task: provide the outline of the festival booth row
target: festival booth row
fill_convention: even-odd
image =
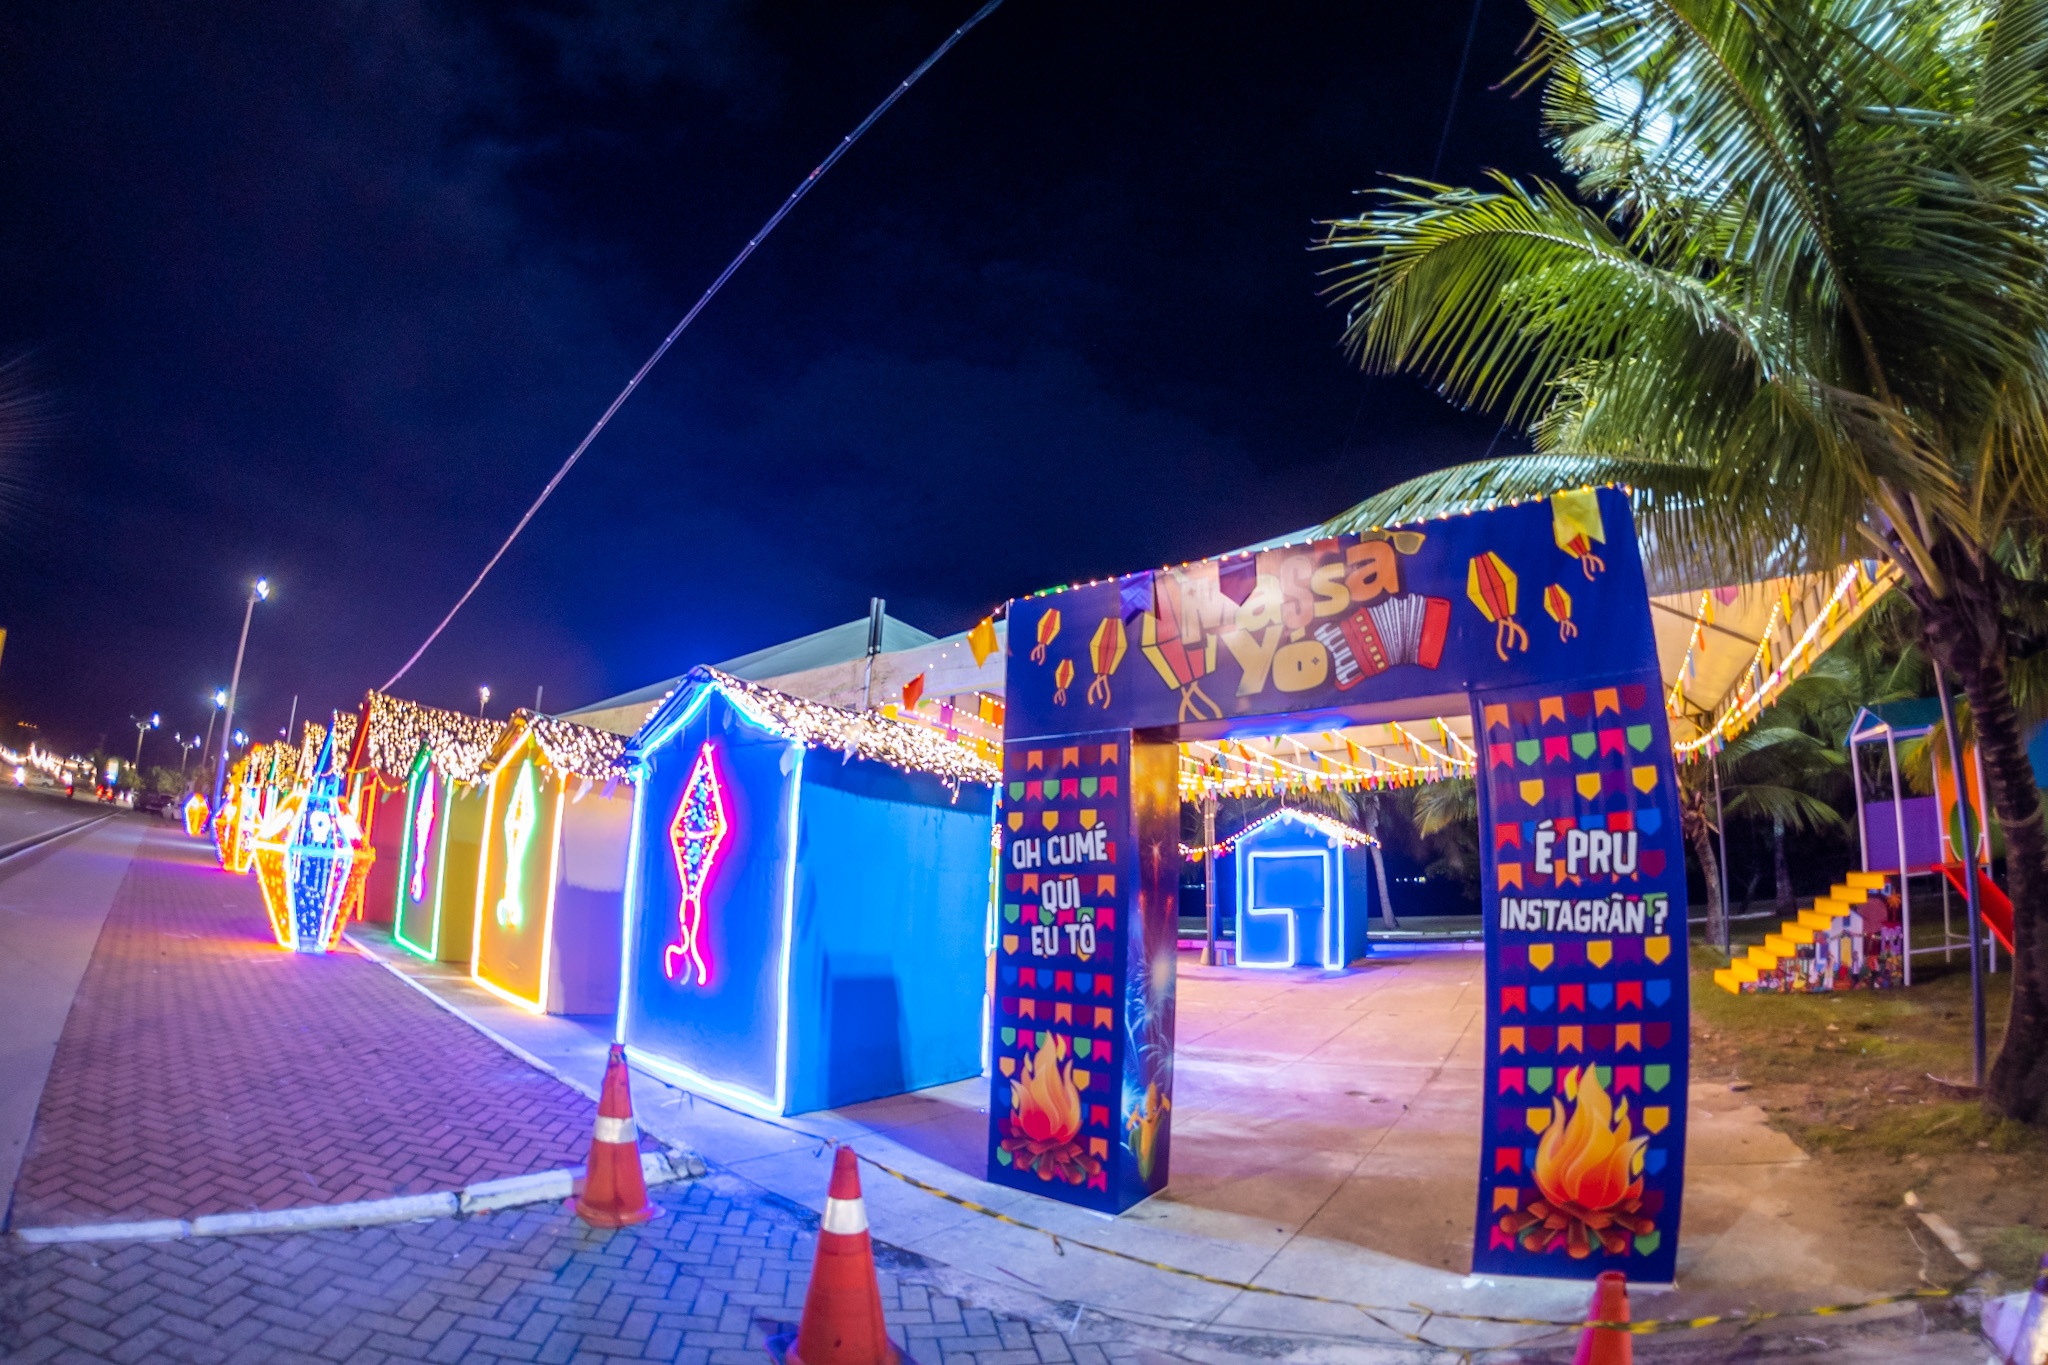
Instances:
[[[505,727],[482,765],[482,801],[471,913],[469,962],[473,981],[508,1002],[535,1013],[609,1016],[618,1006],[624,880],[634,794],[618,763],[626,742],[617,734],[519,710]],[[452,883],[460,843],[443,849],[441,879]],[[421,792],[432,785],[431,767],[422,770]],[[435,886],[444,906],[451,886]],[[452,839],[454,819],[442,825]]]
[[[628,869],[626,976],[618,1003],[620,1035],[637,1065],[756,1112],[780,1115],[836,1106],[979,1075],[991,992],[989,952],[997,933],[1014,945],[1024,926],[991,923],[991,816],[997,770],[987,759],[927,728],[828,706],[699,667],[688,674],[646,722],[625,756],[634,782],[634,836]]]
[[[486,803],[483,781],[486,761],[506,729],[506,723],[418,704],[372,691],[363,702],[349,766],[363,790],[375,792],[369,835],[380,856],[365,895],[365,918],[390,924],[394,942],[417,957],[451,963],[468,963],[473,935],[477,869]],[[400,784],[395,795],[386,790],[395,779]]]

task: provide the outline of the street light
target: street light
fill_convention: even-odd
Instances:
[[[486,705],[491,695],[490,689],[487,685],[479,686],[479,717],[483,718]]]
[[[140,756],[143,740],[149,730],[160,726],[160,714],[152,713],[146,720],[130,714],[137,729],[138,735],[134,764],[139,770]]]
[[[192,751],[202,746],[202,740],[198,736],[187,737],[179,733],[174,735],[174,739],[181,749],[181,759],[180,776],[182,780],[186,772]]]
[[[233,718],[241,668],[254,606],[258,600],[267,600],[270,589],[266,578],[259,577],[252,586],[245,608],[245,615],[230,683],[223,707],[224,712],[223,729],[239,736],[239,732],[233,730]],[[227,765],[227,747],[225,743],[217,761],[216,776],[210,808],[217,810],[220,806]]]

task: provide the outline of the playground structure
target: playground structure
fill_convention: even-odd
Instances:
[[[1927,698],[1860,708],[1848,736],[1862,868],[1868,874],[1894,874],[1898,884],[1903,943],[1902,984],[1912,985],[1912,958],[1936,952],[1948,959],[1959,946],[1967,950],[1969,936],[1954,929],[1949,891],[1952,886],[1969,903],[1964,868],[1974,862],[1979,913],[1990,932],[1986,940],[1989,969],[1996,971],[1998,947],[2013,950],[2012,903],[1988,875],[1992,852],[1981,760],[1974,745],[1966,746],[1963,792],[1969,803],[1974,858],[1962,855],[1958,784],[1937,749],[1935,795],[1908,797],[1900,772],[1899,743],[1926,739],[1941,722],[1940,702]],[[1911,877],[1939,876],[1943,924],[1941,943],[1913,947]],[[1888,800],[1866,799],[1861,746],[1880,742],[1885,745]]]
[[[1744,991],[1823,992],[1854,988],[1880,988],[1899,984],[1904,965],[1904,925],[1891,920],[1886,902],[1891,879],[1882,872],[1851,872],[1810,908],[1783,922],[1778,931],[1712,976],[1716,984],[1733,994]]]

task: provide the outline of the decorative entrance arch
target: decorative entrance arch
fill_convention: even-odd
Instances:
[[[1474,1249],[1475,1272],[1586,1278],[1614,1267],[1643,1282],[1672,1279],[1683,1182],[1688,1006],[1684,866],[1672,759],[1641,563],[1625,495],[1590,488],[1504,509],[1239,554],[1045,593],[1010,603],[989,1178],[1100,1211],[1119,1212],[1167,1185],[1171,1150],[1181,742],[1470,712],[1477,760],[1487,972],[1483,1150]]]

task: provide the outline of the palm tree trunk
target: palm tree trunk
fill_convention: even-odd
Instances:
[[[1944,567],[1952,577],[1949,596],[1932,600],[1909,579],[1908,592],[1920,609],[1926,643],[1933,657],[1959,678],[1971,707],[1977,743],[1991,790],[1989,795],[2004,831],[2008,892],[2014,908],[2013,986],[2005,1036],[1988,1078],[1986,1099],[1999,1113],[2034,1124],[2048,1123],[2048,934],[2043,931],[2043,916],[2048,913],[2048,829],[2011,694],[2009,662],[1994,570],[1958,553]]]
[[[1708,943],[1717,947],[1723,940],[1727,909],[1721,898],[1721,876],[1711,831],[1702,825],[1692,838],[1693,848],[1708,888],[1706,936]]]
[[[1699,763],[1681,767],[1679,792],[1681,824],[1684,837],[1691,845],[1702,872],[1707,896],[1707,941],[1717,948],[1726,939],[1727,907],[1723,898],[1723,885],[1713,840],[1714,826],[1708,815],[1709,787],[1698,777]]]
[[[1774,865],[1776,901],[1779,912],[1788,916],[1794,911],[1795,899],[1785,851],[1785,828],[1782,818],[1773,818]]]
[[[1360,823],[1365,832],[1376,839],[1369,849],[1376,880],[1382,919],[1387,928],[1396,930],[1400,927],[1390,899],[1381,848],[1378,838],[1380,819],[1380,798],[1377,792],[1361,793],[1359,804]]]

